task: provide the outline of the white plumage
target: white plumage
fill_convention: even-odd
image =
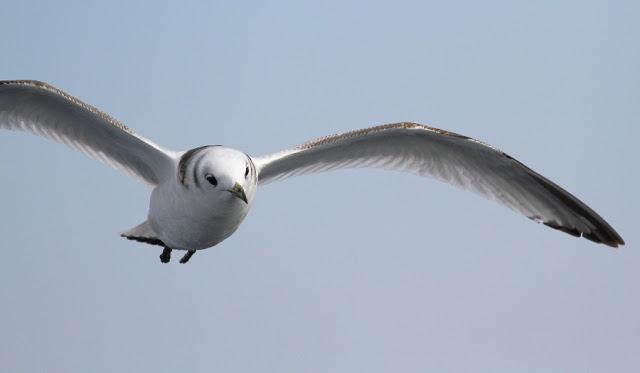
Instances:
[[[501,151],[474,139],[454,133],[413,123],[389,124],[321,138],[271,155],[252,157],[233,149],[217,146],[206,146],[179,153],[167,150],[135,134],[128,128],[108,115],[45,83],[34,81],[0,81],[0,128],[29,131],[63,143],[115,167],[126,171],[154,187],[147,221],[123,234],[127,238],[164,246],[162,260],[167,262],[171,249],[189,250],[182,262],[187,261],[194,252],[217,244],[233,233],[249,211],[258,185],[294,176],[343,168],[371,167],[404,171],[423,176],[429,176],[484,196],[532,219],[575,236],[579,236],[614,247],[625,243],[607,222],[582,202],[555,184]]]

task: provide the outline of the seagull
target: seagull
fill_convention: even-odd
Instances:
[[[537,222],[566,233],[613,247],[624,245],[624,240],[606,221],[584,203],[554,183],[498,149],[475,139],[449,131],[409,122],[387,124],[319,138],[276,153],[253,157],[241,151],[220,145],[206,145],[183,151],[166,149],[139,135],[109,115],[46,83],[32,80],[0,81],[0,128],[30,132],[57,141],[128,173],[152,187],[147,220],[121,234],[123,238],[163,247],[160,262],[169,263],[173,249],[186,251],[179,263],[187,263],[196,251],[215,246],[234,233],[249,212],[259,186],[290,177],[339,169],[369,167],[408,172],[442,181],[497,202]]]

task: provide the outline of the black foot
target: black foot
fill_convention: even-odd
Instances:
[[[171,253],[172,249],[167,247],[166,246],[163,250],[162,254],[159,257],[162,263],[169,263],[169,262],[171,258]]]
[[[190,250],[180,259],[180,263],[183,264],[187,263],[191,257],[195,254],[196,251],[194,250]]]

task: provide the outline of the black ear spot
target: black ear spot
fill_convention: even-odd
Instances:
[[[211,174],[207,174],[206,173],[205,178],[211,185],[216,186],[217,186],[218,183],[216,178]]]
[[[246,179],[249,173],[249,167],[247,166],[245,170],[245,177]]]

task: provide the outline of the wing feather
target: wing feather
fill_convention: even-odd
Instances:
[[[534,220],[564,232],[614,247],[625,244],[623,239],[605,220],[574,196],[505,153],[483,142],[452,132],[413,123],[395,123],[320,138],[281,152],[254,158],[261,184],[304,174],[328,171],[340,168],[371,167],[410,172],[423,176],[429,176],[484,196]]]
[[[0,128],[30,132],[64,144],[100,161],[122,170],[152,185],[156,185],[170,175],[174,166],[174,157],[171,152],[137,135],[127,127],[105,113],[50,85],[39,81],[23,80],[19,81],[0,81]]]

